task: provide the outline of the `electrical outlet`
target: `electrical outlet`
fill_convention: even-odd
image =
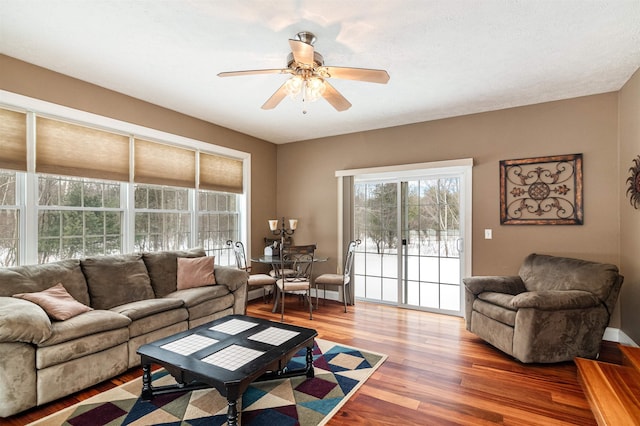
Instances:
[[[485,239],[492,239],[492,229],[485,229],[484,231],[485,235]]]

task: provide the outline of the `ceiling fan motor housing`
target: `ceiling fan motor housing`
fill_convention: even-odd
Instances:
[[[316,37],[313,33],[305,31],[303,31],[296,34],[295,39],[303,42],[307,44],[312,45],[316,42]]]
[[[304,64],[296,62],[294,58],[293,53],[289,53],[287,57],[287,67],[293,70],[304,69],[315,69],[324,65],[324,60],[322,55],[314,50],[314,64]]]

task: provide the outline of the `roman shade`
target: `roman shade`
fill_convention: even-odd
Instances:
[[[0,150],[3,154],[0,158],[0,169],[9,169],[23,171],[27,170],[26,132],[26,114],[5,109],[0,109]]]
[[[131,136],[46,117],[35,116],[35,172],[40,173],[129,182],[132,176],[133,182],[140,183],[195,188],[198,176],[198,189],[242,194],[244,190],[244,166],[242,160],[214,154],[201,152],[197,155],[195,150],[137,138],[133,139],[133,166],[130,159],[130,144]],[[0,169],[27,171],[27,113],[0,108],[0,149],[3,154],[0,158]]]
[[[237,193],[243,193],[243,162],[240,160],[204,153],[200,153],[200,174],[199,189]]]
[[[40,117],[36,117],[36,172],[63,175],[122,181],[129,181],[129,137],[127,136],[87,127],[56,120]]]
[[[141,183],[195,188],[196,168],[196,155],[195,151],[179,147],[161,144],[140,139],[134,140],[134,182]]]

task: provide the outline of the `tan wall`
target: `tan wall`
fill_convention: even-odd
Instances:
[[[633,209],[626,193],[628,186],[626,181],[630,175],[629,168],[633,165],[632,160],[640,155],[640,71],[639,69],[620,91],[619,99],[620,121],[619,125],[620,145],[620,177],[617,182],[620,193],[620,219],[621,223],[620,266],[625,278],[621,293],[622,330],[636,342],[640,344],[640,210]]]
[[[637,255],[640,220],[620,193],[620,183],[626,179],[630,159],[639,152],[638,106],[640,102],[638,74],[621,91],[620,108],[622,163],[618,161],[618,94],[613,93],[416,124],[279,146],[72,78],[0,55],[0,89],[191,138],[252,153],[252,236],[253,254],[261,253],[263,237],[268,234],[266,219],[283,216],[301,219],[295,242],[317,242],[320,255],[330,256],[331,261],[316,268],[318,272],[335,271],[337,251],[337,186],[334,174],[336,170],[473,157],[475,162],[473,173],[473,275],[516,273],[522,258],[530,252],[566,255],[619,264],[627,277],[623,290],[625,296],[624,331],[640,342],[638,308],[640,297]],[[500,226],[499,221],[499,193],[498,160],[570,153],[584,153],[584,200],[585,222],[584,226]],[[493,240],[483,240],[484,228],[493,228]],[[615,313],[611,326],[619,327],[619,314]],[[620,217],[623,234],[620,239]],[[337,119],[349,119],[344,114]]]
[[[337,186],[334,174],[337,170],[445,160],[472,157],[474,161],[473,178],[473,275],[516,274],[524,257],[531,252],[570,256],[619,264],[619,223],[617,125],[617,92],[599,95],[447,119],[278,146],[278,192],[277,207],[279,216],[296,217],[301,221],[294,240],[301,243],[318,242],[318,252],[334,260],[317,268],[335,271],[337,248]],[[501,226],[499,220],[499,160],[574,153],[583,153],[584,187],[584,226]],[[493,240],[483,240],[485,228],[493,228]],[[617,326],[619,314],[613,317],[612,326]]]
[[[276,161],[276,146],[271,143],[243,134],[164,108],[85,82],[20,61],[4,55],[0,55],[0,89],[111,118],[210,143],[251,153],[252,157],[251,183],[252,193],[252,229],[264,229],[266,225],[260,226],[275,214],[275,203],[276,177],[274,165]],[[263,245],[262,232],[252,235],[253,253],[261,253]]]

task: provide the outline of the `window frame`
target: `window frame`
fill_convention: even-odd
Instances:
[[[23,177],[24,173],[16,170],[0,169],[3,174],[13,174],[14,178],[14,200],[13,204],[0,204],[0,211],[12,211],[16,212],[17,244],[15,256],[16,258],[16,264],[19,264],[23,256],[23,247],[24,245],[20,238],[23,227],[24,217],[24,209],[22,203],[21,205],[20,191],[23,186]],[[0,264],[0,267],[7,266],[13,266]]]
[[[243,169],[243,192],[237,196],[239,219],[239,238],[248,248],[250,240],[251,206],[249,201],[251,194],[251,154],[241,151],[157,130],[32,98],[0,90],[0,107],[27,113],[27,172],[16,172],[17,176],[16,182],[20,193],[20,201],[16,200],[20,211],[18,265],[38,263],[38,176],[35,172],[35,116],[65,121],[116,133],[130,135],[130,159],[133,164],[133,137],[189,149],[208,154],[222,156],[242,161]],[[125,211],[122,226],[122,253],[134,253],[135,235],[135,209],[133,171],[131,166],[129,181],[121,184],[121,206]],[[190,247],[198,247],[198,221],[200,212],[198,205],[199,178],[196,178],[195,188],[189,188],[191,221]]]

